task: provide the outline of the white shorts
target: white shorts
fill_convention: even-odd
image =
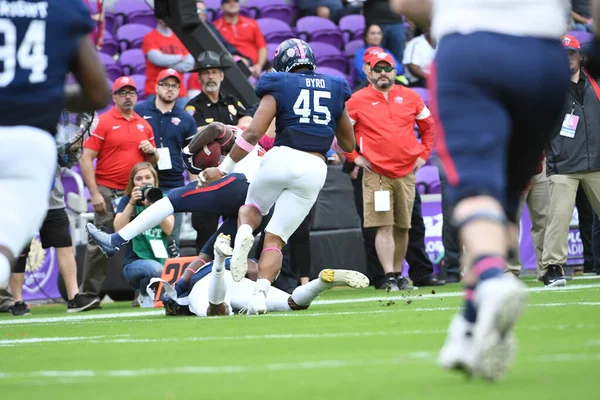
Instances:
[[[245,278],[238,282],[233,281],[230,271],[226,270],[224,274],[227,290],[227,294],[225,298],[225,303],[229,305],[233,315],[233,310],[239,310],[247,306],[254,292],[255,282]],[[208,296],[209,284],[211,278],[211,274],[208,275],[195,284],[191,292],[188,297],[190,311],[200,317],[206,317],[209,304]],[[267,294],[267,309],[269,312],[290,311],[288,304],[289,294],[272,286]]]
[[[327,165],[323,160],[313,154],[283,146],[272,148],[263,158],[260,168],[249,187],[245,205],[253,205],[264,215],[268,214],[273,205],[277,205],[270,221],[265,230],[280,237],[286,243],[311,210],[326,179],[327,173]]]

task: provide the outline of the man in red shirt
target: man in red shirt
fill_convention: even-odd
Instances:
[[[223,13],[223,17],[213,22],[213,24],[227,41],[235,47],[243,56],[248,58],[255,64],[249,67],[255,77],[258,78],[267,59],[267,55],[266,42],[258,24],[254,19],[246,17],[240,15],[240,9],[239,0],[221,0],[221,9]]]
[[[378,256],[385,272],[388,288],[394,291],[412,288],[406,279],[401,277],[402,264],[406,254],[412,211],[415,195],[416,172],[428,159],[434,143],[434,122],[429,111],[418,94],[412,90],[394,83],[396,75],[395,64],[390,54],[379,53],[371,56],[368,63],[371,67],[369,74],[370,85],[354,93],[346,104],[350,117],[353,120],[356,140],[361,152],[346,153],[348,159],[364,169],[363,181],[364,227],[378,227],[375,243]],[[414,123],[418,125],[422,140],[420,144],[414,133]]]
[[[134,112],[134,107],[137,101],[137,91],[134,80],[128,77],[120,77],[113,83],[113,95],[114,107],[108,112],[99,117],[99,122],[97,127],[84,144],[84,150],[80,162],[83,179],[90,192],[96,225],[113,229],[114,210],[113,201],[122,196],[127,185],[130,173],[135,164],[146,160],[156,165],[158,158],[152,128],[144,119]],[[80,289],[82,293],[97,295],[105,278],[108,260],[100,251],[94,241],[89,241],[87,247],[84,262],[82,284]],[[93,159],[98,159],[94,171]]]
[[[142,48],[146,58],[146,81],[144,89],[144,93],[147,101],[154,101],[156,94],[156,81],[159,73],[166,68],[172,68],[182,74],[192,69],[194,64],[194,58],[185,47],[174,33],[162,20],[158,20],[158,24],[156,29],[148,33],[143,39]],[[176,105],[183,108],[187,102],[188,98],[188,94],[184,85],[181,85],[180,92]]]

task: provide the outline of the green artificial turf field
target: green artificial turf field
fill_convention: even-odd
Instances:
[[[528,399],[599,399],[600,341],[600,278],[584,277],[571,280],[565,289],[547,290],[531,279],[525,280],[530,288],[528,306],[516,329],[520,349],[515,364],[503,381],[495,384],[476,379],[468,380],[462,376],[442,370],[436,364],[437,353],[443,343],[448,322],[461,305],[460,285],[451,285],[438,289],[426,288],[396,296],[369,288],[364,290],[336,289],[325,292],[309,310],[252,317],[242,316],[216,318],[164,317],[159,310],[132,310],[127,302],[103,305],[103,309],[80,314],[67,314],[65,305],[32,307],[32,315],[18,318],[0,313],[0,399],[260,399]]]

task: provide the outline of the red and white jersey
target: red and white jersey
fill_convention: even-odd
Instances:
[[[258,170],[259,169],[262,157],[266,152],[258,143],[252,151],[235,165],[231,173],[240,173],[245,175],[248,182],[250,183]],[[237,126],[227,125],[233,133],[235,138],[241,136],[243,130]]]
[[[568,22],[571,16],[571,9],[569,0],[433,0],[433,10],[432,33],[433,37],[439,40],[446,35],[454,33],[467,34],[475,32],[492,32],[515,36],[530,36],[544,38],[560,38],[566,31]]]

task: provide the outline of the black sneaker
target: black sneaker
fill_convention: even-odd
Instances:
[[[388,278],[385,285],[386,285],[386,291],[389,292],[396,292],[400,290],[398,284],[397,280],[395,278],[389,277],[391,278]]]
[[[88,297],[79,293],[73,297],[73,299],[68,301],[68,305],[67,312],[69,313],[80,312],[94,309],[99,307],[100,300],[96,297]]]
[[[404,277],[402,277],[397,280],[397,283],[399,290],[414,290],[418,289],[418,288],[410,284],[408,280]]]
[[[13,306],[12,307],[11,312],[13,316],[19,316],[30,315],[31,313],[30,307],[25,303],[22,301],[18,301],[20,302],[15,302]]]
[[[546,287],[562,287],[566,286],[566,279],[563,273],[562,266],[555,264],[551,264],[548,268],[546,274],[542,278],[543,282]]]
[[[189,310],[189,306],[182,306],[177,303],[173,300],[169,298],[163,297],[162,301],[165,311],[165,316],[188,316],[195,315]]]
[[[422,276],[413,280],[414,285],[418,287],[437,286],[442,286],[446,284],[447,283],[443,280],[439,279],[435,277],[431,274],[427,274],[427,275]]]

